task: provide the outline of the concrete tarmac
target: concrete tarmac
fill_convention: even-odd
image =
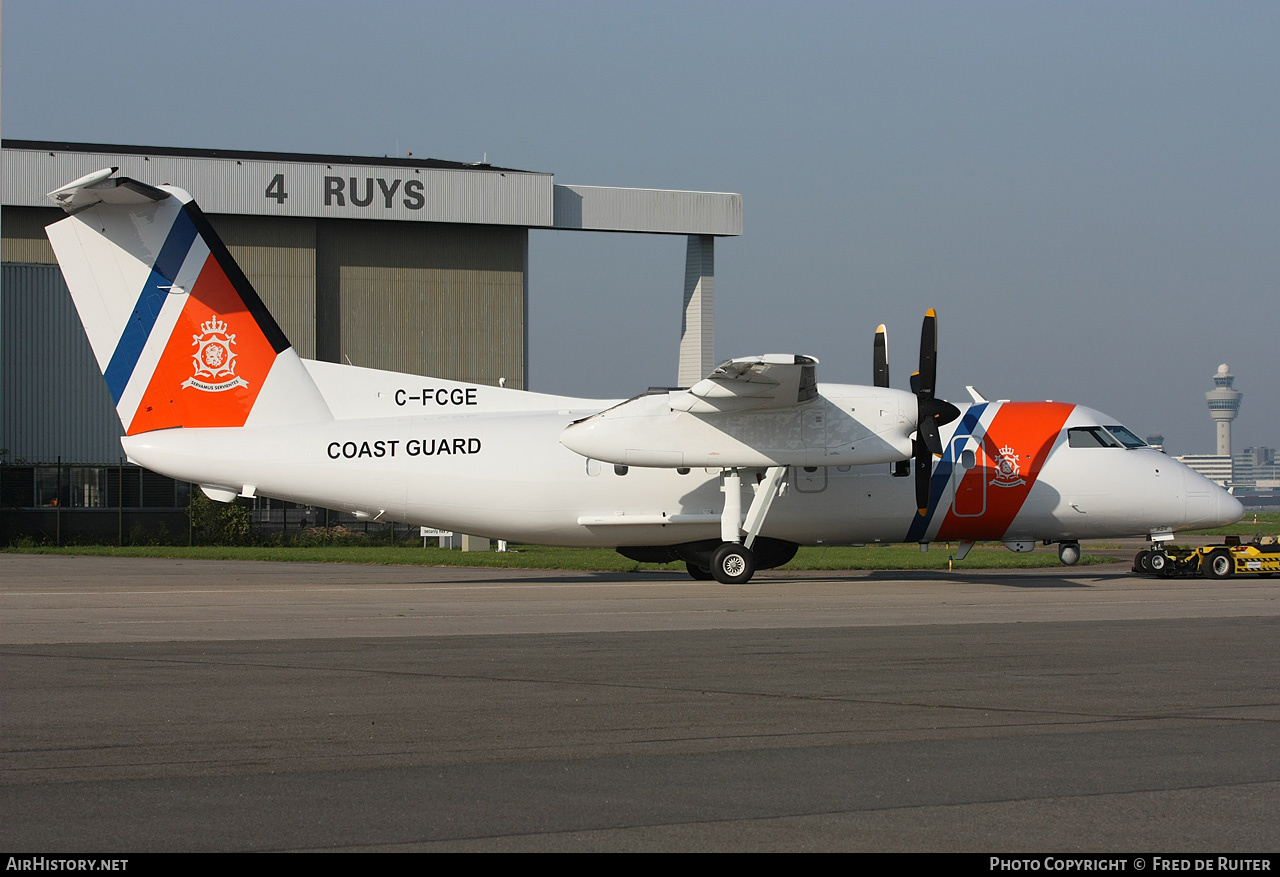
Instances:
[[[1276,852],[1280,847],[1280,581],[1133,578],[1124,565],[1029,572],[881,573],[762,573],[747,587],[700,583],[675,574],[622,574],[0,555],[0,849],[43,853],[244,850],[948,850],[991,852]]]

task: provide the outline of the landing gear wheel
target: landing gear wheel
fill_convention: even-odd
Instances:
[[[1073,566],[1077,564],[1081,556],[1080,546],[1078,542],[1061,542],[1059,548],[1059,553],[1061,564],[1068,566]]]
[[[1156,576],[1166,576],[1169,565],[1169,557],[1162,551],[1151,551],[1148,561],[1149,571]]]
[[[1135,557],[1133,565],[1133,571],[1139,574],[1148,575],[1152,574],[1150,560],[1152,552],[1145,549],[1138,552]]]
[[[686,568],[692,579],[699,581],[708,581],[713,579],[710,569],[698,565],[692,562],[686,561]]]
[[[1229,550],[1220,548],[1211,552],[1207,558],[1202,561],[1202,574],[1207,578],[1220,580],[1229,578],[1235,571],[1234,559]]]
[[[711,573],[717,581],[723,584],[743,584],[750,580],[755,570],[755,558],[751,551],[739,543],[725,542],[714,552]]]

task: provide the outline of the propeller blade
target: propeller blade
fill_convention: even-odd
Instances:
[[[941,441],[936,418],[926,411],[926,402],[931,400],[921,400],[921,415],[918,425],[918,432],[919,438],[925,449],[932,455],[942,455]]]
[[[913,385],[913,391],[918,395],[929,398],[933,397],[936,384],[937,336],[936,313],[932,308],[926,312],[922,327],[919,372],[920,376],[918,389]]]
[[[928,513],[932,472],[932,454],[923,440],[917,439],[915,443],[915,484],[918,513],[923,516]]]
[[[939,428],[959,417],[960,411],[948,402],[935,398],[937,359],[937,320],[935,310],[928,309],[922,325],[919,370],[911,376],[911,388],[917,399],[917,436],[913,445],[916,473],[916,493],[918,513],[923,516],[928,513],[933,456],[942,456],[943,450]]]
[[[890,387],[889,376],[889,369],[887,343],[887,333],[885,325],[881,324],[876,330],[874,345],[873,385],[877,387],[886,388]]]

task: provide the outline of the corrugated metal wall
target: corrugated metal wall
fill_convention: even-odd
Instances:
[[[44,230],[46,226],[63,218],[65,214],[57,207],[41,208],[21,208],[5,207],[3,211],[3,236],[0,245],[0,262],[51,264],[56,262],[52,249]]]
[[[318,297],[322,314],[337,305],[339,320],[323,322],[325,342],[320,345],[322,358],[364,366],[494,385],[505,376],[508,388],[524,388],[525,334],[524,267],[528,232],[518,228],[330,221],[322,221],[317,236],[321,251]]]
[[[114,466],[123,454],[118,440],[122,432],[114,407],[60,271],[56,265],[4,264],[0,285],[0,448],[7,450],[6,462],[54,463],[60,455],[65,462]],[[6,231],[10,213],[5,211]]]
[[[511,388],[525,387],[525,267],[528,231],[519,227],[257,217],[216,214],[209,219],[301,356],[458,380],[495,384],[503,376]],[[56,208],[7,208],[3,215],[3,258],[6,263],[56,263],[43,228],[64,215]]]
[[[316,224],[314,220],[223,215],[210,216],[209,220],[301,357],[316,358]]]

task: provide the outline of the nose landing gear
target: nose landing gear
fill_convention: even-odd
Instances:
[[[1078,542],[1068,542],[1064,541],[1059,544],[1059,557],[1062,564],[1068,566],[1073,566],[1077,564],[1081,556],[1081,550]]]

